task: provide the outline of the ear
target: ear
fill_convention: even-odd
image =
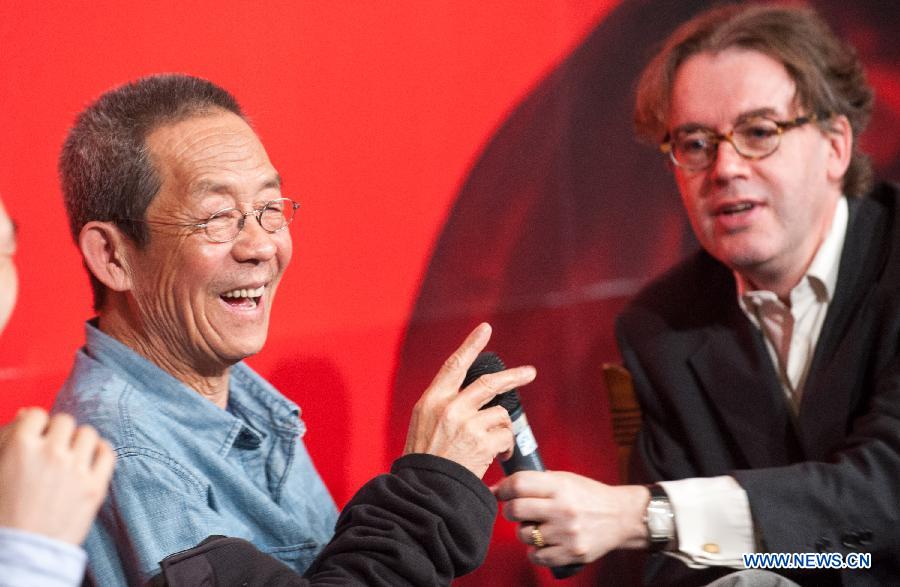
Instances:
[[[840,185],[850,163],[853,151],[853,134],[851,124],[845,115],[838,115],[831,123],[831,128],[824,134],[829,143],[829,149],[827,169],[828,180]]]
[[[82,227],[79,237],[79,245],[86,267],[102,284],[111,290],[120,292],[130,290],[132,286],[131,272],[127,259],[131,244],[116,226],[110,222],[90,221]]]

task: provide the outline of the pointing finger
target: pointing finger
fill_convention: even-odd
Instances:
[[[426,395],[448,395],[457,393],[465,377],[466,372],[477,356],[485,347],[491,336],[491,328],[489,324],[483,323],[477,326],[467,337],[460,347],[445,361],[426,392]]]

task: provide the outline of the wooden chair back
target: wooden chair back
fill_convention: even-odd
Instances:
[[[620,483],[627,483],[630,457],[637,433],[641,425],[641,411],[634,392],[633,382],[630,372],[620,364],[614,363],[603,363],[602,368],[603,378],[607,391],[609,402],[614,440],[617,446]]]

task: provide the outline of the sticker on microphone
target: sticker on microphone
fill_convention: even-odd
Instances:
[[[523,414],[512,423],[516,445],[523,456],[528,456],[537,450],[538,445],[525,415]]]

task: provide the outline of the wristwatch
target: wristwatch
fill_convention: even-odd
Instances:
[[[649,539],[649,551],[660,551],[665,549],[675,537],[676,532],[675,528],[674,515],[669,499],[664,489],[657,484],[647,486],[651,496],[644,515],[644,521],[648,531]]]

